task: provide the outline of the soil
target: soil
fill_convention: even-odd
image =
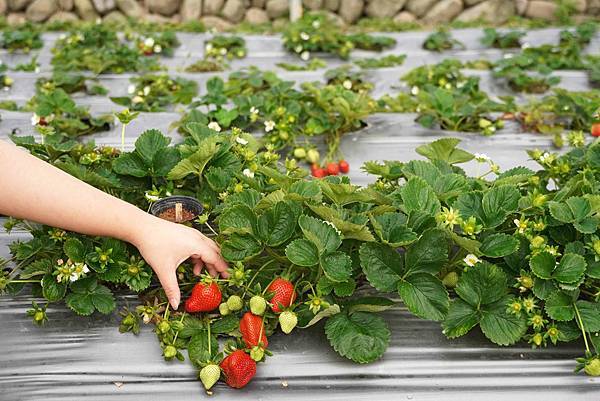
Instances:
[[[172,222],[177,222],[176,217],[176,212],[174,207],[165,210],[158,214],[158,217]],[[195,218],[195,214],[188,210],[183,207],[181,215],[181,220],[178,222],[184,222],[192,220]]]

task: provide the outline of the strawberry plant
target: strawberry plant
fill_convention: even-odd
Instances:
[[[384,36],[378,36],[370,35],[362,33],[352,34],[346,35],[346,39],[352,44],[354,48],[359,49],[373,51],[382,51],[388,48],[394,47],[397,41],[393,38]]]
[[[355,60],[354,63],[361,68],[365,69],[386,68],[398,66],[403,64],[406,58],[406,55],[389,55],[378,58],[366,58]]]
[[[373,84],[367,81],[364,76],[365,76],[364,72],[357,70],[353,70],[351,66],[342,66],[337,68],[331,69],[325,72],[325,78],[328,85],[342,85],[346,90],[350,90],[357,93],[369,93],[373,88]]]
[[[423,48],[427,50],[439,52],[447,50],[451,50],[457,48],[464,48],[464,45],[459,41],[453,38],[449,32],[443,29],[440,29],[427,37],[423,44]]]
[[[1,39],[0,40],[0,47],[7,50],[12,53],[17,52],[29,53],[31,50],[40,49],[43,45],[39,28],[31,23],[27,23],[15,28],[11,27],[3,30]]]
[[[64,90],[68,94],[79,92],[83,92],[89,95],[106,95],[109,91],[99,84],[95,79],[87,77],[81,74],[54,72],[50,78],[39,78],[36,82],[36,89],[49,92],[57,88]]]
[[[5,90],[9,90],[14,82],[14,80],[7,75],[6,72],[8,69],[6,65],[1,63],[0,64],[0,86]]]
[[[155,57],[144,57],[134,48],[120,41],[115,32],[100,24],[94,24],[77,30],[59,39],[52,50],[54,56],[51,62],[56,70],[65,71],[91,71],[96,74],[109,73],[121,73],[133,71],[147,71],[159,69],[159,65]]]
[[[340,28],[326,16],[322,14],[310,14],[306,13],[302,18],[295,22],[288,25],[286,29],[283,33],[283,43],[285,48],[289,51],[299,56],[302,60],[306,61],[311,58],[312,53],[329,53],[334,54],[343,59],[347,59],[354,45],[342,32]]]
[[[484,46],[497,48],[501,49],[520,48],[521,46],[521,40],[525,35],[525,33],[521,31],[511,31],[504,33],[499,32],[493,28],[484,28],[484,35],[481,39],[481,42]]]
[[[276,63],[277,67],[281,68],[287,71],[314,71],[326,67],[327,63],[323,60],[316,57],[311,59],[311,60],[304,64],[292,63]]]
[[[247,51],[244,39],[238,36],[231,36],[217,35],[206,41],[204,48],[205,53],[204,54],[205,59],[210,59],[221,60],[226,59],[231,60],[235,58],[240,59],[246,57]]]
[[[134,40],[135,46],[142,55],[146,56],[159,55],[163,55],[167,57],[172,57],[174,53],[175,48],[179,47],[180,43],[176,35],[173,31],[169,30],[157,33],[151,32],[143,34],[129,33],[125,36],[130,40]]]
[[[524,70],[533,66],[533,60],[523,52],[512,57],[506,57],[497,61],[494,66],[494,76],[506,79],[506,82],[513,91],[529,93],[544,93],[552,86],[556,85],[560,82],[560,78],[555,76],[550,76],[553,70],[544,65],[540,65],[537,69],[537,75],[532,71]]]
[[[201,59],[194,63],[189,65],[185,68],[185,72],[194,73],[217,72],[224,71],[227,66],[222,62],[209,59]]]
[[[165,110],[166,107],[173,104],[189,104],[197,93],[198,89],[196,82],[177,77],[178,78],[172,78],[165,74],[156,75],[154,74],[148,74],[137,77],[131,78],[131,83],[128,88],[129,96],[123,97],[111,97],[110,99],[117,104],[127,107],[132,110],[137,111],[156,112]]]

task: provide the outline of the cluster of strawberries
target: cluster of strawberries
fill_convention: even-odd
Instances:
[[[249,310],[243,314],[239,324],[239,330],[242,335],[241,339],[245,347],[234,351],[224,358],[219,365],[212,363],[206,364],[200,372],[200,379],[208,391],[215,384],[223,373],[226,383],[232,388],[242,388],[256,375],[256,362],[263,359],[268,345],[268,341],[265,331],[265,314],[267,306],[270,306],[271,311],[278,315],[279,324],[284,333],[289,334],[297,324],[297,315],[289,309],[297,295],[293,284],[287,279],[279,277],[272,281],[266,289],[266,294],[270,299],[269,303],[262,295],[253,295],[249,301]],[[222,294],[218,284],[214,281],[209,280],[197,283],[194,287],[190,296],[185,303],[185,309],[187,313],[211,312],[217,309],[224,315],[244,309],[244,301],[238,295],[231,295],[226,302],[222,302]]]
[[[322,178],[329,175],[336,176],[340,174],[347,174],[350,169],[349,163],[345,160],[341,160],[337,162],[332,162],[328,163],[325,167],[321,167],[318,163],[313,163],[310,168],[312,176],[316,178]]]

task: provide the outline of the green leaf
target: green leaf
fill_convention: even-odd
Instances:
[[[127,175],[136,177],[140,178],[148,176],[148,167],[145,165],[143,160],[135,153],[122,153],[118,158],[113,161],[113,168],[116,173],[123,175]]]
[[[235,314],[231,314],[226,316],[219,319],[213,320],[211,323],[211,333],[216,334],[227,334],[232,332],[237,329],[238,329],[239,325],[239,318]]]
[[[569,321],[573,319],[575,315],[575,312],[573,306],[573,301],[571,296],[561,291],[557,291],[549,296],[546,301],[545,305],[545,309],[548,316],[555,320],[560,321]]]
[[[104,314],[108,314],[114,310],[116,306],[114,297],[109,288],[99,284],[94,276],[77,280],[71,284],[71,293],[67,295],[65,300],[68,307],[72,309],[77,314],[86,316],[91,314],[96,310]]]
[[[417,153],[431,160],[442,160],[447,162],[450,164],[455,164],[467,162],[473,159],[475,155],[455,147],[462,141],[456,138],[442,138],[427,144],[418,146],[416,150]]]
[[[448,312],[449,303],[448,294],[442,282],[436,277],[426,273],[418,273],[409,276],[404,280],[399,282],[398,289],[400,296],[410,311],[417,316],[425,319],[436,320],[436,321],[443,320]]]
[[[207,164],[216,154],[218,149],[217,138],[213,137],[207,138],[198,145],[198,150],[188,157],[180,161],[167,175],[167,179],[172,180],[179,180],[184,178],[191,174],[198,176],[202,175],[203,171]]]
[[[350,279],[352,275],[352,260],[347,254],[339,251],[327,254],[321,257],[320,263],[324,273],[331,281],[338,282],[344,282]]]
[[[566,203],[570,209],[575,222],[576,221],[581,221],[590,215],[591,211],[591,206],[589,202],[586,198],[578,197],[571,197],[566,200]]]
[[[206,333],[206,327],[205,323],[201,320],[190,315],[186,315],[183,320],[183,328],[179,332],[179,337],[183,339],[191,338],[196,335],[201,335],[202,333]]]
[[[414,175],[408,181],[399,191],[403,202],[404,212],[409,213],[414,210],[424,211],[433,216],[439,212],[441,205],[432,187],[423,179]]]
[[[312,199],[316,200],[321,198],[321,188],[315,181],[309,181],[301,180],[297,181],[290,186],[288,193],[293,200],[298,200],[302,201]]]
[[[43,276],[41,283],[43,296],[50,302],[56,302],[61,300],[65,296],[67,288],[67,284],[63,283],[58,283],[55,276],[49,273]]]
[[[390,337],[390,332],[388,326],[382,318],[372,313],[360,312],[356,312],[351,314],[345,313],[339,313],[329,318],[325,326],[325,332],[329,341],[336,352],[345,357],[357,363],[370,363],[382,357],[389,343]]]
[[[371,296],[366,296],[368,297],[355,298],[345,304],[348,309],[350,313],[355,312],[369,312],[373,313],[382,312],[391,308],[397,304],[388,298]]]
[[[359,254],[361,266],[369,282],[373,287],[382,292],[392,292],[397,290],[397,286],[400,279],[403,265],[401,256],[393,249],[385,245],[377,243],[364,243],[359,250]]]
[[[472,306],[460,299],[455,299],[450,302],[448,313],[442,325],[444,334],[449,338],[454,338],[462,336],[469,332],[478,322],[478,315],[476,310]]]
[[[178,150],[173,147],[169,147],[159,150],[155,155],[152,164],[153,176],[158,177],[164,177],[177,165],[180,160],[180,156]]]
[[[203,332],[199,332],[193,336],[188,344],[188,352],[189,360],[196,366],[203,362],[205,362],[212,358],[212,356],[218,354],[218,339],[211,333],[210,347],[209,349],[208,332],[209,331],[205,330]]]
[[[316,266],[319,262],[319,256],[318,251],[314,244],[306,239],[303,238],[292,241],[286,248],[285,253],[287,258],[293,263],[299,266],[307,267]]]
[[[260,243],[256,239],[249,235],[242,235],[235,233],[222,244],[221,252],[223,257],[228,261],[233,262],[247,260],[259,254],[263,249]]]
[[[135,150],[147,166],[153,165],[155,155],[161,150],[169,145],[171,138],[164,136],[158,129],[150,129],[143,132],[138,138],[135,143]]]
[[[299,225],[306,238],[312,242],[317,248],[320,255],[333,252],[340,246],[342,241],[340,236],[337,232],[335,228],[321,220],[309,216],[303,215],[299,217]]]
[[[437,274],[444,265],[448,258],[448,241],[445,232],[440,229],[431,229],[424,232],[420,239],[408,247],[405,256],[405,262],[406,274],[423,273]]]
[[[519,240],[510,235],[498,233],[490,235],[483,240],[479,249],[483,255],[494,258],[498,258],[507,256],[517,251],[519,246]]]
[[[552,279],[552,273],[556,266],[556,260],[554,256],[547,252],[541,252],[531,257],[529,264],[534,274],[540,278],[545,279]]]
[[[506,296],[491,304],[486,305],[481,311],[480,327],[482,331],[487,338],[496,344],[505,346],[515,344],[527,332],[527,319],[523,313],[520,316],[507,312],[507,305],[515,299],[511,296]]]
[[[320,311],[312,317],[312,319],[302,326],[298,326],[301,328],[306,328],[311,326],[317,323],[323,319],[337,314],[341,312],[339,305],[334,304]]]
[[[406,225],[407,221],[407,217],[400,213],[390,213],[392,212],[372,217],[371,220],[376,233],[384,243],[388,244],[393,247],[399,247],[407,245],[413,242],[418,238],[416,233],[415,233]]]
[[[231,207],[226,208],[220,216],[218,221],[219,225],[219,231],[223,234],[227,235],[232,233],[249,234],[254,232],[253,228],[256,226],[256,217],[253,211],[247,206],[243,204],[237,204]]]
[[[575,283],[579,281],[583,275],[586,269],[586,262],[583,256],[571,253],[566,253],[561,259],[560,263],[556,267],[552,276],[559,282],[567,284],[571,283]]]
[[[507,292],[507,280],[503,271],[495,265],[485,262],[481,262],[474,267],[469,269],[462,274],[455,290],[460,297],[471,305],[477,308],[481,305],[489,304],[497,301],[503,297]]]
[[[557,220],[564,223],[572,223],[575,219],[570,208],[566,204],[552,201],[548,202],[549,211],[551,215]]]
[[[69,259],[76,263],[81,263],[85,261],[86,252],[83,243],[79,240],[75,238],[70,238],[65,241],[63,246],[63,250]]]
[[[591,302],[582,300],[578,300],[576,303],[577,309],[581,317],[585,331],[591,333],[600,331],[600,304],[596,302]]]
[[[267,210],[264,214],[259,217],[257,225],[257,234],[268,246],[273,247],[279,246],[285,242],[294,234],[296,227],[296,216],[287,202],[277,202],[275,206]]]
[[[546,280],[538,278],[535,278],[534,285],[532,290],[535,296],[543,300],[545,300],[558,289],[552,280]]]

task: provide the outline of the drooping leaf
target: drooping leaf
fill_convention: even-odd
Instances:
[[[333,252],[341,245],[341,238],[335,228],[321,220],[309,216],[303,215],[299,217],[299,225],[306,238],[312,242],[316,246],[320,255]]]
[[[286,248],[285,252],[288,259],[293,263],[299,266],[309,267],[317,265],[319,262],[319,256],[318,251],[316,247],[312,242],[302,238],[292,241]]]
[[[369,363],[381,358],[387,348],[390,338],[390,332],[388,326],[382,318],[372,313],[360,312],[356,312],[351,314],[345,313],[339,313],[329,318],[325,326],[325,332],[329,341],[336,352],[345,357],[357,363]]]
[[[514,344],[524,335],[527,330],[527,320],[524,314],[517,315],[507,312],[507,306],[514,298],[510,296],[506,296],[491,304],[485,305],[481,312],[480,327],[485,336],[491,341],[496,344],[505,346]]]
[[[361,266],[370,284],[375,288],[383,292],[391,292],[396,291],[398,283],[401,278],[401,274],[403,269],[402,257],[394,250],[388,246],[377,243],[365,243],[359,248],[359,253]]]
[[[222,244],[221,252],[223,257],[228,261],[233,262],[247,260],[259,254],[263,249],[259,241],[250,235],[243,235],[235,233]]]
[[[496,266],[485,262],[480,262],[475,267],[471,268],[462,274],[455,290],[460,297],[471,305],[478,308],[481,305],[490,304],[499,300],[507,293],[507,280],[503,271]]]
[[[405,264],[406,274],[411,274],[423,272],[433,274],[439,272],[448,258],[448,243],[446,235],[444,231],[439,229],[432,229],[424,232],[420,239],[416,242],[410,245],[407,249],[405,257]]]
[[[444,334],[449,338],[454,338],[462,336],[467,333],[478,323],[479,319],[477,311],[469,304],[460,299],[455,299],[450,302],[448,313],[442,324]]]
[[[497,233],[486,237],[482,242],[479,249],[483,255],[494,258],[504,257],[516,252],[519,246],[519,240],[512,236],[501,233]]]
[[[444,319],[448,311],[449,303],[448,294],[442,282],[435,276],[425,273],[418,273],[409,276],[404,280],[400,281],[398,285],[398,290],[402,299],[410,311],[417,316],[427,319],[439,321]]]
[[[352,261],[349,255],[343,252],[337,251],[322,256],[320,263],[326,276],[333,282],[344,282],[350,279],[352,272]]]

